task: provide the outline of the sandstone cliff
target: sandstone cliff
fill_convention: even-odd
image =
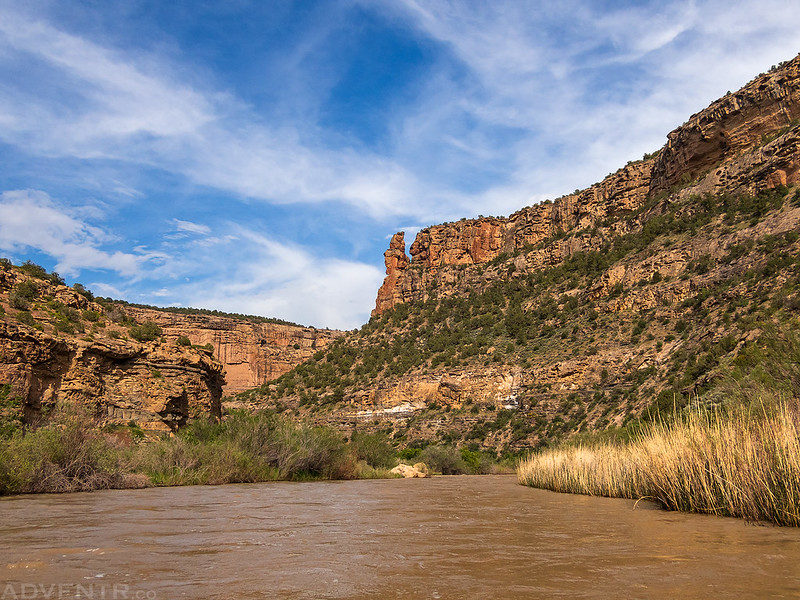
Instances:
[[[799,56],[777,69],[755,79],[739,91],[715,102],[668,135],[668,143],[654,156],[628,165],[583,191],[521,210],[506,218],[482,218],[429,227],[419,232],[410,248],[411,260],[405,255],[402,233],[395,236],[386,255],[387,277],[379,290],[373,315],[379,315],[400,303],[425,300],[432,285],[450,287],[457,276],[451,268],[488,263],[505,254],[514,254],[547,241],[547,245],[526,256],[527,263],[540,267],[557,264],[572,253],[592,247],[592,239],[572,237],[568,243],[555,238],[565,233],[596,228],[616,219],[616,233],[624,233],[638,223],[619,220],[621,216],[633,214],[650,199],[660,194],[667,195],[679,186],[684,186],[684,193],[756,192],[763,188],[797,183],[800,179],[797,124],[800,119],[800,60]]]
[[[220,417],[220,402],[224,380],[222,365],[207,350],[181,346],[158,339],[141,343],[123,338],[126,332],[114,319],[118,316],[104,306],[60,283],[27,275],[17,268],[4,263],[0,269],[0,384],[3,388],[3,400],[19,403],[26,419],[30,421],[59,402],[81,404],[103,423],[126,424],[133,421],[146,430],[173,431],[191,417]]]
[[[206,314],[183,314],[130,306],[122,307],[126,314],[139,322],[152,321],[160,326],[167,341],[174,343],[179,337],[186,337],[195,345],[204,346],[210,344],[213,349],[213,355],[222,363],[225,375],[224,393],[228,395],[261,385],[279,377],[327,346],[345,333],[337,330],[326,330],[277,323],[253,321]]]

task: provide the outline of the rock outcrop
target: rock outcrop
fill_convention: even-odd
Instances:
[[[689,119],[686,123],[668,134],[668,141],[656,159],[651,185],[651,192],[658,193],[683,182],[694,180],[740,153],[752,150],[755,145],[760,145],[800,119],[800,56],[778,68],[760,76],[735,93],[729,93]]]
[[[183,337],[188,338],[192,344],[202,346],[210,344],[214,355],[223,365],[226,381],[223,391],[225,395],[234,394],[263,384],[279,377],[327,346],[345,333],[337,330],[320,329],[269,322],[263,322],[206,314],[184,314],[129,306],[124,306],[124,311],[138,322],[152,321],[160,326],[167,341],[174,344],[177,339]]]
[[[126,424],[133,421],[146,430],[167,431],[175,430],[189,418],[205,416],[219,417],[223,379],[221,366],[209,353],[157,343],[142,344],[117,340],[87,341],[54,337],[31,328],[6,322],[0,324],[0,382],[10,385],[9,396],[21,399],[27,420],[31,420],[44,409],[62,401],[86,407],[104,423]]]
[[[412,466],[402,463],[390,470],[390,473],[402,476],[404,478],[423,478],[428,477],[428,467],[423,463],[418,463]]]
[[[398,232],[392,236],[389,248],[384,254],[386,270],[386,278],[378,292],[378,297],[376,303],[376,308],[373,314],[378,314],[398,303],[398,299],[394,295],[397,285],[397,281],[408,267],[410,262],[405,252],[404,232]]]
[[[211,351],[155,340],[142,343],[121,338],[104,314],[104,307],[63,285],[29,277],[11,267],[3,266],[0,270],[0,302],[3,318],[0,322],[0,385],[4,386],[4,397],[20,403],[28,421],[60,402],[80,405],[103,423],[126,424],[133,421],[146,430],[174,431],[189,418],[202,416],[219,417],[224,380],[222,364],[213,358]],[[38,289],[27,310],[20,307],[20,299],[9,303],[9,297],[25,288],[30,297]]]

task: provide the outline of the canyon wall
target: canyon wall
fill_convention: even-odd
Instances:
[[[127,339],[106,312],[107,308],[66,286],[29,276],[8,265],[1,265],[0,271],[0,380],[4,410],[18,407],[28,423],[60,402],[79,405],[102,424],[127,424],[132,421],[145,429],[155,431],[173,431],[192,417],[208,416],[218,418],[221,412],[221,398],[224,381],[223,366],[208,350],[181,346],[157,340],[142,342]],[[20,292],[28,293],[29,298],[19,299]]]
[[[126,305],[122,308],[132,318],[139,322],[153,321],[162,328],[165,339],[173,345],[179,337],[186,337],[195,345],[203,346],[210,344],[213,349],[213,355],[222,363],[225,375],[224,394],[229,395],[263,384],[284,374],[345,333],[340,331],[314,328],[205,314],[183,314]]]
[[[800,60],[799,56],[768,73],[759,76],[739,91],[715,102],[669,134],[667,144],[655,155],[629,164],[583,191],[520,210],[506,218],[487,217],[432,226],[420,231],[410,248],[411,259],[406,256],[403,233],[395,234],[385,255],[387,276],[378,293],[373,316],[378,316],[398,304],[425,300],[432,285],[447,286],[458,276],[453,274],[454,268],[485,264],[509,254],[516,254],[529,249],[527,260],[530,266],[550,266],[579,250],[596,249],[591,237],[572,235],[569,240],[558,239],[561,234],[599,228],[612,221],[610,234],[620,234],[637,225],[636,221],[617,220],[622,216],[634,214],[660,195],[666,198],[683,188],[682,193],[757,192],[764,188],[797,183],[800,179],[800,154],[798,150],[798,121],[800,117]]]

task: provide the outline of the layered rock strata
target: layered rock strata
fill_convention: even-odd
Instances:
[[[633,214],[654,198],[675,194],[737,192],[756,192],[763,188],[800,182],[800,153],[798,146],[800,111],[800,60],[799,56],[769,73],[759,76],[735,94],[729,94],[693,116],[686,123],[669,134],[667,144],[653,156],[626,166],[583,191],[521,210],[506,218],[479,218],[433,226],[420,231],[410,248],[411,260],[405,255],[402,233],[395,235],[385,256],[387,276],[378,293],[373,316],[378,316],[398,304],[425,300],[432,285],[448,287],[461,276],[455,268],[489,263],[507,254],[518,254],[530,248],[523,260],[532,268],[557,264],[576,251],[596,248],[602,242],[596,237],[574,234],[606,227],[605,237],[626,232],[639,224],[634,220],[620,220],[622,216]],[[568,240],[557,238],[568,231],[573,234]]]
[[[202,346],[209,344],[213,347],[213,355],[222,363],[226,382],[222,392],[228,395],[258,386],[279,377],[304,361],[342,335],[341,331],[245,320],[206,314],[184,314],[127,306],[124,311],[138,322],[152,321],[160,326],[167,341],[173,343],[180,337],[187,337],[192,344]]]
[[[181,346],[159,340],[143,343],[124,339],[103,314],[103,307],[68,287],[28,277],[8,266],[0,269],[0,306],[4,317],[0,322],[0,382],[5,400],[21,406],[27,421],[34,420],[43,410],[62,402],[81,406],[102,423],[126,424],[133,421],[145,429],[157,431],[173,431],[192,417],[208,416],[219,418],[224,377],[222,364],[208,350]],[[30,301],[30,310],[15,308],[8,298],[26,282],[38,288],[38,296]],[[55,320],[53,307],[60,311],[73,311],[69,327],[80,327],[82,331],[64,334],[65,322]],[[20,315],[27,315],[27,323],[19,320]]]

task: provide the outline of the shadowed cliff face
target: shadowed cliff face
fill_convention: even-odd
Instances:
[[[125,312],[139,322],[152,321],[160,326],[167,341],[173,343],[180,337],[187,337],[193,344],[203,346],[210,344],[213,348],[213,355],[222,363],[225,375],[224,394],[231,394],[264,384],[282,375],[309,358],[316,352],[325,348],[334,340],[342,336],[344,332],[265,322],[257,322],[214,315],[196,314],[179,314],[129,306],[125,306]]]
[[[489,263],[504,254],[513,254],[564,233],[595,228],[606,222],[637,211],[651,198],[673,192],[678,187],[690,184],[684,193],[755,192],[778,185],[791,185],[800,181],[797,128],[791,129],[800,119],[800,56],[776,70],[758,77],[739,91],[715,102],[668,135],[668,143],[653,157],[630,164],[583,191],[521,210],[506,218],[479,218],[433,226],[420,231],[410,249],[411,261],[405,256],[402,232],[395,235],[386,254],[387,276],[378,293],[373,316],[378,316],[399,304],[426,300],[431,284],[447,288],[453,278],[442,272],[451,267]],[[574,252],[592,248],[574,239],[567,246],[557,239],[540,251],[536,260],[545,266],[559,263]],[[618,233],[623,233],[630,224],[620,223]]]

